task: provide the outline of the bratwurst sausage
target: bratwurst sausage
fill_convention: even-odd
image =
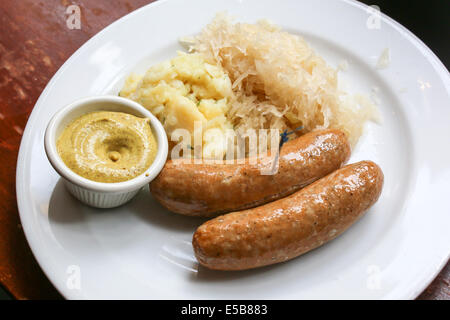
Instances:
[[[192,241],[195,254],[199,262],[207,268],[221,270],[244,270],[282,262],[296,257],[317,247],[338,236],[354,223],[369,208],[378,200],[381,192],[384,178],[381,170],[375,163],[368,161],[363,161],[342,168],[319,180],[290,196],[259,207],[243,211],[230,213],[210,220],[200,226],[194,234]]]
[[[351,151],[349,143],[344,133],[338,130],[321,130],[308,133],[285,143],[280,151],[278,173],[271,175],[261,175],[262,165],[267,165],[267,161],[259,161],[255,164],[248,163],[242,164],[204,164],[186,163],[181,159],[167,161],[163,169],[157,178],[151,182],[150,189],[154,197],[165,207],[171,211],[181,214],[195,216],[212,216],[228,212],[251,208],[286,196],[341,167],[349,158]]]

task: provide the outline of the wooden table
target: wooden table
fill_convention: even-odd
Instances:
[[[120,17],[152,1],[146,0],[44,0],[1,0],[0,5],[0,16],[1,22],[0,37],[0,158],[3,164],[0,169],[0,282],[16,299],[57,299],[61,297],[45,276],[36,262],[24,237],[18,214],[15,192],[15,169],[21,136],[29,115],[35,103],[48,81],[68,57],[98,31]],[[450,279],[450,267],[449,263],[419,299],[450,299],[449,283]],[[81,29],[68,29],[67,22],[69,15],[65,11],[72,4],[78,5],[81,10]],[[69,25],[76,27],[72,20]]]

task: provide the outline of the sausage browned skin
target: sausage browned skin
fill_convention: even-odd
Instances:
[[[150,189],[154,197],[164,206],[171,211],[185,215],[200,216],[212,216],[228,212],[251,208],[286,196],[341,167],[349,158],[351,151],[348,141],[344,133],[338,130],[322,130],[309,133],[285,143],[280,151],[278,172],[273,175],[261,175],[261,169],[264,161],[260,161],[256,164],[204,164],[184,163],[180,160],[168,160],[159,175],[150,185]]]
[[[368,161],[363,161],[342,168],[319,180],[290,196],[259,207],[243,211],[230,213],[208,221],[199,227],[193,237],[193,247],[198,261],[203,265],[211,269],[224,270],[244,270],[282,262],[296,257],[317,247],[338,236],[354,223],[369,208],[378,200],[382,189],[383,181],[383,174],[381,170],[375,163]]]

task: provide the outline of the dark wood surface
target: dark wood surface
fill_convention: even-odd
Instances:
[[[15,192],[15,169],[21,136],[29,115],[35,103],[48,81],[68,57],[93,35],[120,17],[152,1],[146,0],[27,0],[1,0],[0,5],[0,138],[0,158],[3,164],[0,169],[0,284],[16,299],[57,299],[62,298],[45,276],[35,260],[25,239],[18,215]],[[428,288],[420,295],[419,299],[450,299],[449,283],[450,279],[450,267],[449,263]],[[73,3],[81,8],[81,29],[69,29],[66,24],[67,17],[66,8]]]

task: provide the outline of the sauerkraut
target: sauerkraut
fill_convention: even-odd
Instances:
[[[352,96],[338,89],[338,73],[313,51],[301,37],[282,31],[276,26],[264,20],[255,24],[235,23],[227,14],[219,14],[201,33],[188,41],[191,50],[203,55],[208,62],[223,68],[231,80],[233,95],[227,117],[239,134],[244,134],[249,129],[269,129],[292,130],[299,129],[298,134],[322,128],[338,128],[346,132],[352,145],[355,145],[362,133],[365,121],[377,118],[377,110],[373,103],[359,95]]]

